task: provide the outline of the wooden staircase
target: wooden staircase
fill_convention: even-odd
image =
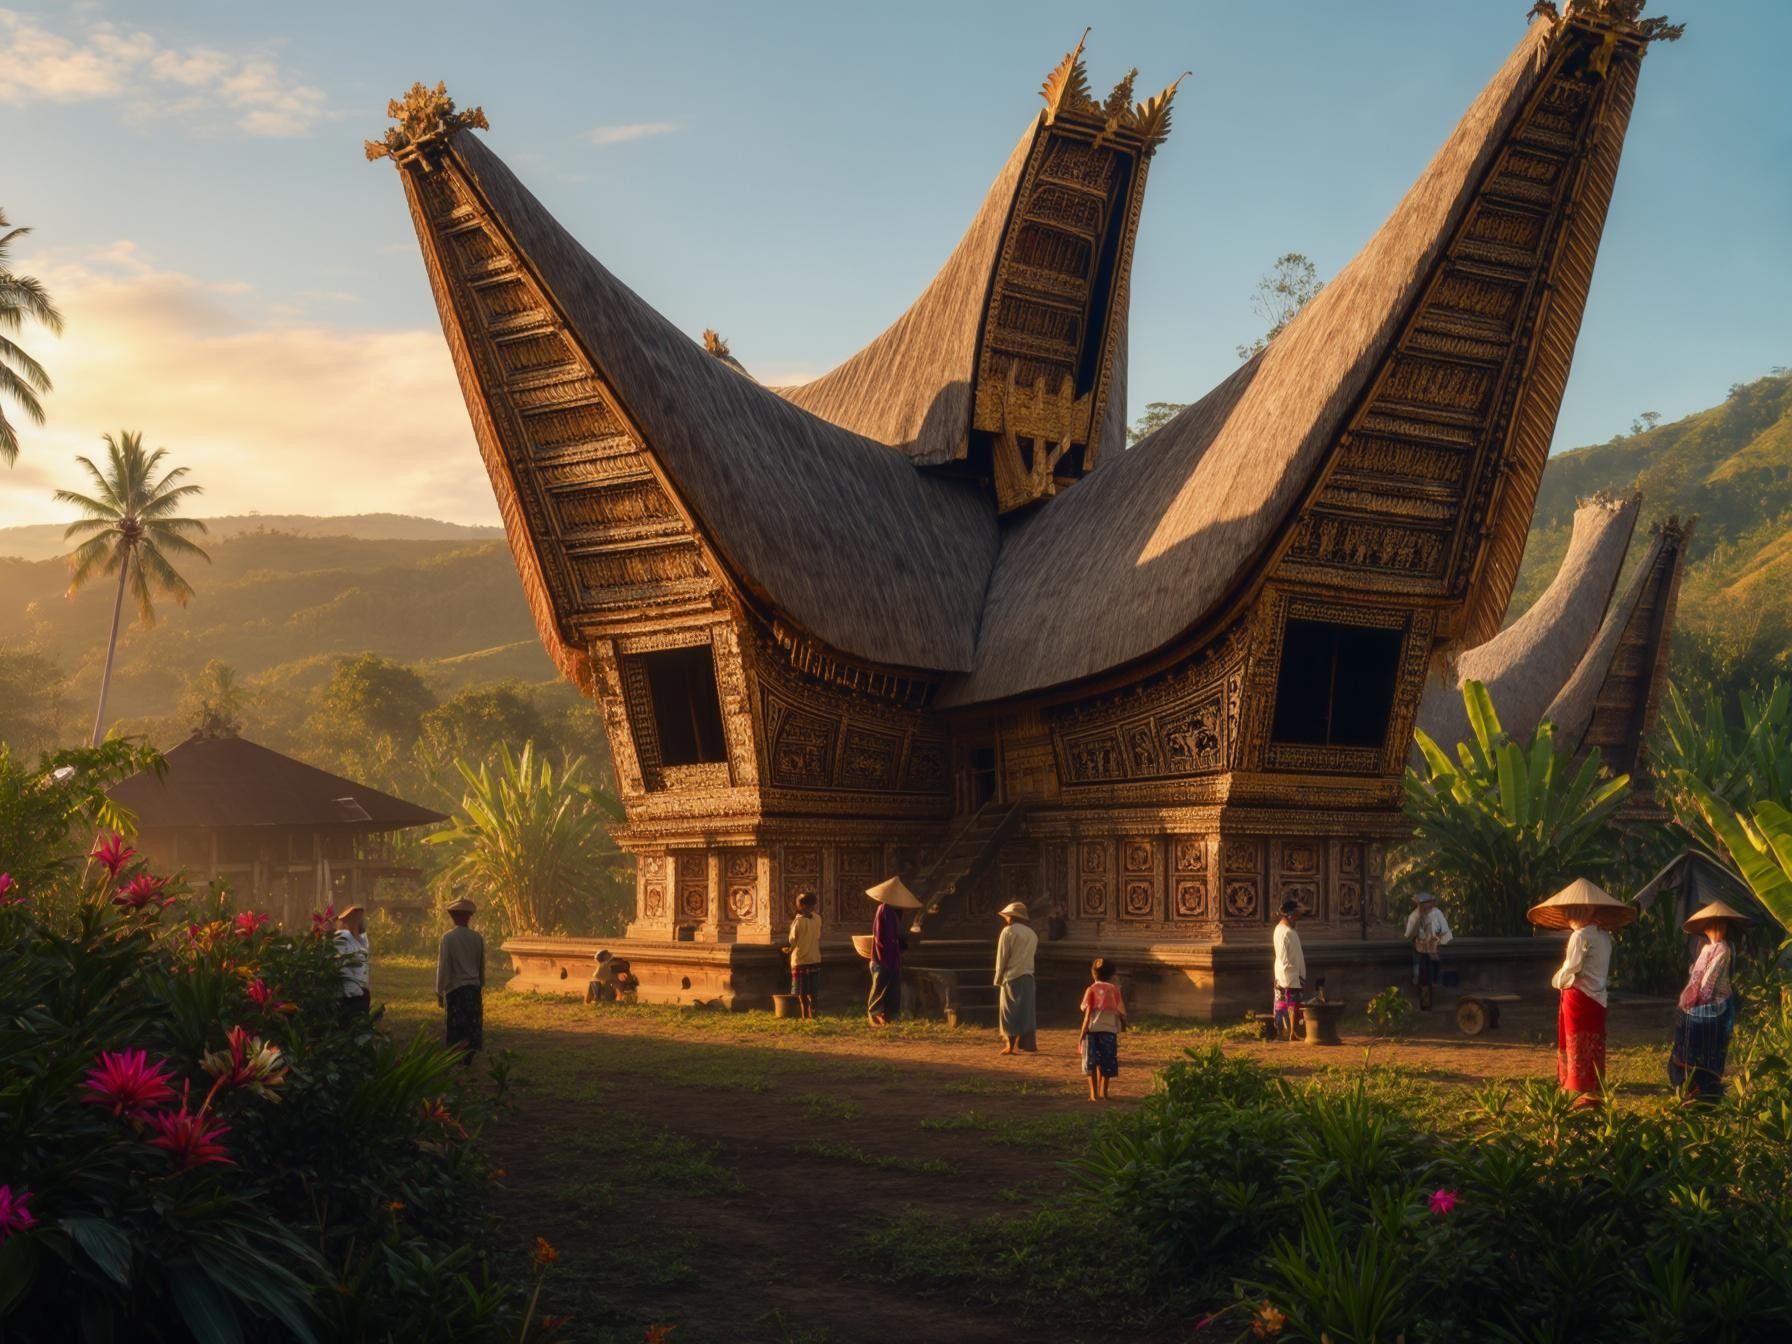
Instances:
[[[924,916],[938,913],[943,904],[985,871],[1022,818],[1023,806],[1019,803],[1004,803],[991,801],[975,812],[922,879],[920,894],[924,904],[913,920],[913,930],[919,932]]]

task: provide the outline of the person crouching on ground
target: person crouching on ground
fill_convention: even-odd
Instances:
[[[1413,946],[1413,981],[1421,1010],[1432,1008],[1433,988],[1441,976],[1440,947],[1454,938],[1435,895],[1429,892],[1420,892],[1414,896],[1414,909],[1409,915],[1405,928],[1405,937]]]
[[[473,1057],[483,1046],[483,988],[485,981],[485,948],[483,936],[470,928],[470,921],[477,907],[471,900],[462,897],[445,907],[454,925],[440,940],[436,981],[436,1000],[446,1011],[445,1036],[449,1047],[459,1046],[463,1052],[462,1063],[470,1065]]]
[[[1281,917],[1272,933],[1274,994],[1272,1006],[1279,1036],[1286,1040],[1293,1040],[1303,998],[1307,972],[1301,940],[1295,927],[1300,911],[1295,898],[1289,897],[1281,905]]]
[[[585,1003],[605,1003],[618,1001],[619,995],[617,985],[617,961],[608,949],[601,949],[595,954],[593,975],[588,982],[585,997]]]
[[[370,952],[364,908],[356,904],[341,912],[333,939],[338,954],[342,983],[343,998],[341,1009],[345,1020],[368,1013],[370,1008],[369,969]]]
[[[1004,1042],[1001,1054],[1010,1055],[1018,1050],[1037,1051],[1037,1015],[1035,961],[1038,937],[1028,924],[1029,911],[1023,903],[1011,902],[998,912],[1004,926],[997,943],[994,983],[1000,990],[1000,1029]]]
[[[1091,968],[1093,980],[1081,1000],[1083,1016],[1081,1035],[1084,1059],[1083,1069],[1088,1078],[1091,1101],[1108,1099],[1110,1080],[1118,1074],[1117,1033],[1126,1029],[1127,1022],[1124,1001],[1118,986],[1114,984],[1115,966],[1105,958],[1094,960]]]
[[[818,899],[813,891],[803,891],[796,898],[796,912],[789,929],[787,946],[783,949],[789,954],[791,974],[791,994],[797,999],[801,1019],[814,1019],[821,958],[821,922],[817,913]]]
[[[1607,995],[1613,947],[1610,931],[1636,919],[1637,910],[1610,895],[1585,878],[1575,880],[1559,894],[1527,910],[1527,920],[1541,927],[1570,929],[1561,966],[1550,980],[1553,987],[1561,992],[1557,1028],[1558,1085],[1565,1091],[1576,1093],[1575,1108],[1598,1105],[1602,1099],[1602,1083],[1606,1061]]]

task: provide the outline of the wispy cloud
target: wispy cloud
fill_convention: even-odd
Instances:
[[[205,129],[230,129],[256,137],[288,137],[303,134],[326,115],[324,93],[282,70],[267,50],[231,52],[207,46],[169,47],[145,31],[125,31],[105,20],[75,26],[0,8],[0,104],[114,102],[127,119],[175,118]]]
[[[669,121],[655,121],[603,126],[596,127],[584,133],[584,138],[596,146],[611,146],[674,133],[681,129],[681,123]]]
[[[165,447],[205,488],[204,511],[223,513],[276,508],[319,513],[393,511],[486,522],[496,512],[440,329],[348,327],[266,301],[236,280],[203,278],[166,269],[128,243],[76,252],[41,251],[21,260],[21,268],[42,278],[68,319],[62,338],[36,333],[32,349],[56,380],[45,402],[48,424],[22,427],[20,461],[11,471],[0,470],[0,525],[57,520],[67,511],[49,501],[50,484],[68,485],[72,455],[94,452],[104,431],[142,430],[146,444]]]

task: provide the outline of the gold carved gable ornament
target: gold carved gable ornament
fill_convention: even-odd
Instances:
[[[423,151],[444,141],[460,129],[490,129],[481,106],[459,111],[441,81],[432,90],[419,81],[402,98],[389,101],[386,113],[398,123],[387,130],[382,141],[364,141],[364,151],[369,162],[388,157],[401,166],[420,159]]]

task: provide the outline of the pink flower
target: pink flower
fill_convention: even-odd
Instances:
[[[259,914],[248,910],[238,914],[233,923],[233,932],[237,938],[252,938],[258,930],[269,922],[269,917],[266,913]]]
[[[149,1125],[157,1135],[147,1140],[148,1145],[164,1149],[174,1159],[177,1169],[185,1170],[209,1163],[235,1164],[227,1151],[217,1140],[229,1131],[224,1123],[211,1123],[203,1105],[198,1113],[189,1112],[187,1095],[183,1089],[182,1104],[179,1111],[162,1110],[146,1116]]]
[[[323,937],[330,934],[336,917],[335,907],[331,903],[321,912],[313,912],[311,916],[311,934],[315,937]]]
[[[83,1088],[90,1094],[81,1099],[87,1103],[111,1106],[114,1116],[138,1114],[152,1107],[172,1100],[174,1096],[167,1064],[160,1061],[151,1065],[144,1050],[128,1050],[121,1052],[101,1052],[86,1076]]]
[[[248,997],[257,1008],[266,1013],[287,1014],[297,1011],[297,1005],[287,1001],[276,1001],[275,993],[261,978],[255,978],[247,987]]]
[[[174,903],[174,897],[162,898],[161,892],[169,879],[140,874],[115,893],[112,899],[114,904],[138,910],[148,907],[166,908]]]
[[[1458,1203],[1458,1192],[1453,1189],[1439,1188],[1428,1197],[1428,1205],[1430,1212],[1440,1217],[1450,1214]]]
[[[11,895],[12,890],[18,885],[15,879],[8,873],[0,873],[0,908],[16,905],[21,905],[25,903],[25,897]]]
[[[36,1222],[29,1208],[30,1192],[21,1186],[16,1192],[10,1185],[0,1184],[0,1243],[15,1233],[29,1230]]]
[[[218,1081],[216,1086],[243,1088],[272,1102],[279,1099],[274,1089],[285,1079],[286,1073],[278,1046],[249,1035],[240,1024],[229,1030],[227,1050],[206,1053],[200,1065]]]
[[[99,861],[115,879],[119,871],[136,853],[135,849],[124,844],[122,836],[115,832],[97,844],[90,857]]]

